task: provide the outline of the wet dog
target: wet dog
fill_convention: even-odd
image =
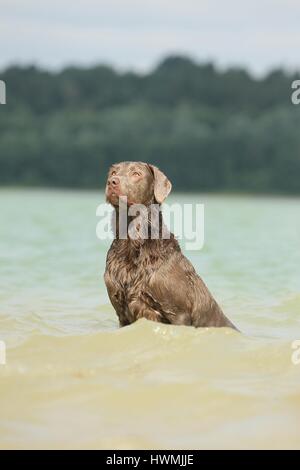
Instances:
[[[166,229],[159,208],[170,192],[172,186],[165,174],[153,165],[140,162],[123,162],[110,167],[106,188],[106,199],[115,208],[114,240],[108,252],[105,275],[105,281],[109,297],[119,319],[120,326],[129,325],[141,317],[158,322],[180,325],[191,325],[195,327],[235,327],[225,315],[188,259],[182,254],[179,244],[171,232],[168,238],[162,236]],[[122,206],[125,211],[126,229],[125,237],[120,234],[119,226]],[[156,207],[158,217],[154,217],[151,208]],[[142,208],[137,211],[130,210],[136,205]],[[148,235],[156,232],[155,238]]]

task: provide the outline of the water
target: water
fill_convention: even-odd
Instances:
[[[0,190],[0,339],[7,344],[7,365],[0,365],[0,448],[300,448],[300,366],[292,363],[292,342],[300,337],[300,199],[199,195],[173,195],[169,202],[205,202],[205,245],[203,251],[186,253],[204,279],[230,319],[240,328],[242,334],[226,329],[197,329],[162,325],[142,320],[129,327],[118,329],[117,319],[108,299],[103,281],[105,257],[109,242],[99,241],[95,235],[97,205],[104,200],[102,192],[69,192],[45,190]]]

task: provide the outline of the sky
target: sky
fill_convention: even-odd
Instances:
[[[121,70],[134,69],[145,73],[165,57],[172,54],[187,55],[199,62],[214,61],[218,67],[241,66],[246,67],[252,74],[261,75],[274,68],[282,66],[288,69],[300,70],[300,0],[117,0],[53,0],[46,2],[39,0],[0,0],[0,69],[12,64],[34,64],[50,69],[60,69],[67,65],[79,65],[88,66],[100,63],[110,64]]]

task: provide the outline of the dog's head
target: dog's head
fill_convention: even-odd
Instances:
[[[106,200],[114,206],[119,205],[119,200],[122,196],[127,198],[128,205],[139,204],[148,205],[155,202],[161,204],[166,198],[171,191],[172,185],[166,176],[155,166],[141,162],[121,162],[111,166],[108,175],[106,187]]]

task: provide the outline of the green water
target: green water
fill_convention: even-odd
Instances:
[[[157,325],[147,320],[119,331],[116,316],[109,302],[103,280],[106,253],[110,243],[96,238],[96,207],[105,200],[102,192],[1,189],[0,194],[0,339],[7,343],[7,366],[0,366],[0,448],[52,447],[86,448],[185,447],[299,447],[300,366],[291,363],[291,341],[300,338],[300,200],[291,198],[176,194],[169,198],[170,202],[205,203],[205,244],[203,250],[185,252],[228,316],[242,330],[240,334],[223,329],[219,331]],[[84,431],[84,436],[75,430],[77,425]]]

